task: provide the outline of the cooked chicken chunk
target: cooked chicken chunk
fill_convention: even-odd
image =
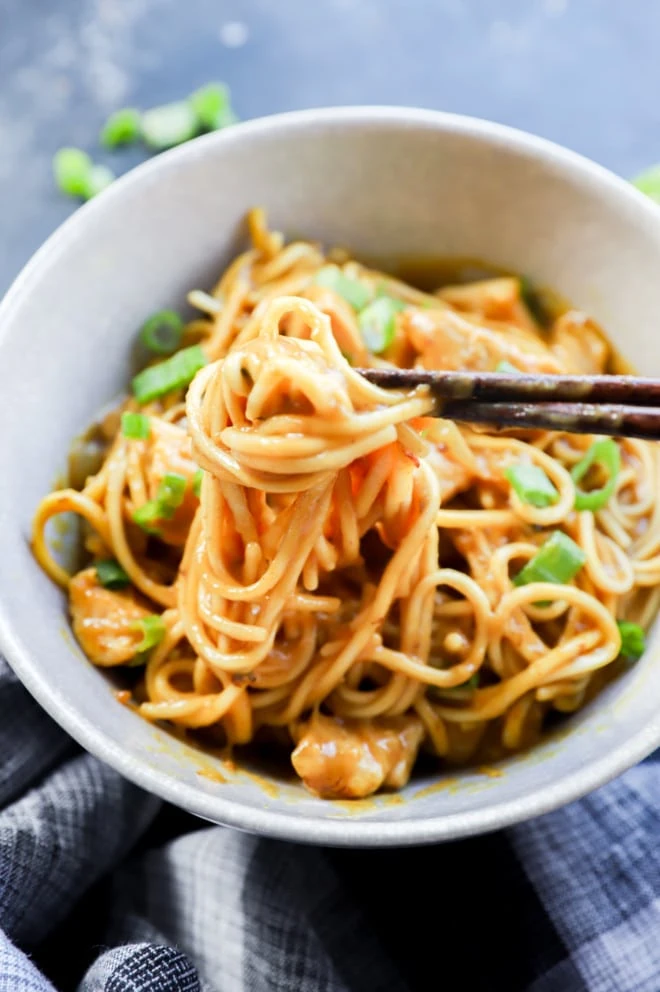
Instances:
[[[474,479],[475,473],[469,467],[455,459],[445,450],[440,447],[432,446],[427,457],[429,465],[433,468],[440,484],[441,504],[444,505],[458,493],[467,488]]]
[[[370,721],[346,720],[315,714],[305,727],[292,756],[294,768],[309,790],[324,798],[362,798],[372,794],[382,787],[402,788],[408,780],[423,736],[423,727],[416,717],[383,718]]]
[[[581,311],[569,310],[556,320],[550,335],[550,348],[557,357],[566,371],[575,374],[599,374],[605,370],[609,356],[610,349],[595,323]]]
[[[418,354],[422,367],[430,369],[484,371],[494,371],[500,362],[507,361],[521,371],[532,373],[558,373],[563,370],[557,359],[534,333],[504,324],[491,327],[480,319],[448,310],[411,310],[400,314],[400,320]]]
[[[192,459],[191,439],[182,427],[152,417],[151,435],[148,452],[150,499],[155,499],[159,487],[166,474],[173,473],[183,476],[189,481],[183,501],[177,509],[171,519],[159,521],[157,525],[161,537],[166,543],[179,547],[184,545],[198,505],[198,501],[192,489],[192,481],[198,466]]]
[[[147,616],[151,612],[138,602],[134,593],[129,591],[113,591],[98,584],[95,568],[88,568],[74,576],[69,586],[70,608],[74,633],[83,650],[92,662],[100,666],[112,666],[124,663],[133,658],[143,633],[134,627],[135,621]]]
[[[448,286],[438,291],[437,296],[458,310],[478,314],[490,320],[504,321],[517,326],[533,330],[535,325],[521,298],[521,288],[520,279],[513,277],[499,277],[461,285]]]

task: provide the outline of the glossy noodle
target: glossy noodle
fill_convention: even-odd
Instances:
[[[251,212],[252,248],[231,264],[212,293],[189,294],[203,316],[186,326],[180,344],[206,361],[189,383],[142,403],[128,398],[104,422],[101,465],[82,486],[51,493],[40,505],[34,523],[34,552],[47,573],[68,591],[74,633],[93,664],[137,668],[134,701],[141,714],[235,746],[262,741],[265,748],[289,748],[294,769],[309,789],[323,797],[357,797],[406,784],[417,758],[453,764],[496,758],[534,743],[553,712],[577,711],[622,665],[626,638],[642,638],[660,603],[660,510],[654,496],[660,481],[658,446],[628,439],[595,450],[596,438],[553,433],[480,431],[428,416],[433,406],[423,387],[411,393],[385,391],[368,383],[355,368],[381,366],[495,370],[501,362],[525,372],[609,372],[612,358],[606,339],[584,314],[568,310],[541,328],[524,302],[520,279],[501,277],[425,292],[307,242],[285,243],[267,228],[261,211]],[[44,533],[48,519],[67,510],[82,516],[91,564],[71,578],[53,558]],[[576,492],[586,493],[591,509],[576,508]],[[140,415],[127,435],[126,413]]]

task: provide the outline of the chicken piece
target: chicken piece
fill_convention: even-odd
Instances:
[[[499,600],[501,593],[500,586],[492,571],[493,553],[508,542],[508,537],[506,533],[500,530],[487,529],[457,530],[452,532],[452,540],[456,548],[468,563],[470,574],[486,594],[492,604],[496,604]]]
[[[535,329],[535,323],[522,300],[520,279],[513,277],[500,277],[459,285],[447,286],[437,292],[437,296],[459,311],[478,314],[490,320],[501,321],[531,330]]]
[[[193,491],[192,482],[198,467],[192,456],[191,439],[182,427],[155,417],[151,421],[151,433],[147,459],[149,498],[155,499],[161,482],[167,473],[174,473],[185,477],[188,481],[183,501],[170,520],[159,520],[157,524],[160,536],[165,543],[181,548],[185,544],[198,504],[198,500]]]
[[[316,713],[304,727],[292,756],[293,765],[307,789],[323,798],[363,798],[383,787],[399,789],[407,783],[424,734],[421,723],[416,716],[382,718],[373,721],[341,719]]]
[[[446,505],[454,496],[468,488],[476,474],[466,465],[452,458],[450,453],[441,446],[431,446],[427,458],[427,462],[433,469],[440,483],[441,505]]]
[[[521,371],[531,373],[558,373],[562,371],[561,364],[535,333],[505,324],[489,324],[479,318],[447,310],[411,310],[402,312],[400,318],[418,354],[422,367],[430,369],[484,371],[494,371],[500,362],[507,361]]]
[[[140,604],[133,591],[112,591],[97,583],[96,569],[92,567],[75,574],[69,585],[69,603],[74,633],[85,654],[94,664],[105,667],[123,664],[135,656],[137,647],[143,637],[142,632],[134,627],[135,622],[149,615],[151,611]]]
[[[586,314],[576,310],[569,310],[556,320],[550,334],[550,348],[559,360],[566,372],[574,374],[599,374],[605,371],[610,354],[610,348],[596,324]]]

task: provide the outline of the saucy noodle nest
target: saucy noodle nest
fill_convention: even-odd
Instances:
[[[612,369],[611,347],[585,314],[570,309],[541,326],[517,277],[499,277],[425,292],[309,242],[288,243],[268,229],[261,209],[248,215],[253,247],[230,265],[211,294],[195,290],[188,299],[203,315],[185,326],[172,311],[153,315],[140,332],[154,359],[133,381],[132,394],[96,426],[94,440],[103,458],[100,466],[77,467],[78,482],[43,499],[34,520],[33,549],[44,570],[67,591],[74,633],[92,664],[134,668],[133,705],[149,721],[165,721],[229,748],[261,740],[266,748],[288,748],[295,771],[309,789],[322,797],[359,797],[404,786],[419,755],[453,764],[493,759],[534,744],[553,711],[574,712],[644,648],[644,634],[660,602],[660,461],[657,444],[537,431],[486,431],[431,417],[432,402],[424,387],[408,393],[382,390],[366,381],[355,368],[387,366],[539,373],[598,373]],[[50,517],[72,511],[82,517],[89,565],[71,577],[53,558],[44,533]]]

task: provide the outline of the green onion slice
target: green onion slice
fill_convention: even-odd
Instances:
[[[122,413],[121,423],[122,433],[124,437],[137,440],[145,440],[149,438],[150,432],[150,418],[143,414],[126,411]]]
[[[149,659],[149,651],[143,651],[137,653],[130,659],[124,663],[125,666],[131,668],[136,668],[145,666]]]
[[[660,164],[651,167],[642,172],[642,173],[632,180],[633,185],[642,192],[656,201],[660,202]]]
[[[102,586],[113,590],[122,588],[126,586],[130,583],[130,578],[121,565],[114,558],[97,562],[95,566],[97,579]]]
[[[547,507],[557,502],[559,494],[555,486],[543,471],[537,465],[522,463],[518,463],[506,469],[504,475],[508,479],[517,495],[521,501],[539,508]]]
[[[53,170],[56,182],[60,190],[67,195],[88,200],[104,189],[114,180],[115,176],[111,169],[101,164],[95,166],[88,154],[78,148],[62,148],[55,155],[53,161]]]
[[[184,327],[184,323],[179,314],[172,310],[162,310],[152,315],[142,326],[140,333],[140,338],[143,344],[150,350],[158,354],[169,355],[176,351],[180,346]]]
[[[158,151],[166,149],[182,143],[194,137],[198,131],[198,121],[195,112],[190,104],[186,101],[179,101],[148,110],[142,116],[142,135],[146,144],[152,149]]]
[[[152,525],[159,520],[170,520],[184,499],[187,482],[186,477],[177,473],[167,473],[162,480],[159,485],[155,499],[149,500],[136,510],[133,515],[134,522],[147,532],[158,535],[159,531]]]
[[[115,174],[111,169],[102,164],[94,164],[90,170],[88,177],[87,188],[85,194],[85,199],[89,200],[101,192],[115,180]]]
[[[236,122],[237,118],[231,107],[229,88],[223,83],[209,83],[192,93],[189,98],[189,102],[201,127],[210,131],[220,129]]]
[[[513,582],[516,587],[537,582],[543,582],[557,584],[564,584],[568,582],[574,577],[584,564],[586,560],[586,554],[571,538],[561,531],[554,531],[541,547],[535,556],[531,558],[519,573],[514,577]]]
[[[139,111],[133,108],[123,108],[110,115],[101,131],[100,140],[103,145],[111,149],[134,142],[141,136],[141,117]]]
[[[546,325],[548,321],[548,314],[547,314],[539,293],[529,278],[523,275],[519,280],[521,298],[534,320],[542,326]]]
[[[203,477],[203,471],[200,467],[195,473],[193,480],[193,491],[195,496],[199,499],[201,498],[201,489]]]
[[[358,319],[361,335],[366,346],[374,354],[379,354],[385,351],[391,344],[394,338],[396,327],[396,315],[405,308],[404,304],[390,297],[383,296],[376,299],[360,312]]]
[[[642,627],[635,623],[627,621],[618,621],[617,623],[621,636],[621,641],[620,656],[630,659],[636,660],[640,658],[644,652],[646,647],[645,633]]]
[[[166,630],[166,626],[161,616],[155,614],[141,618],[133,623],[133,629],[142,631],[142,640],[136,645],[136,652],[140,653],[149,650],[157,645],[163,640]]]
[[[133,392],[138,402],[144,404],[175,390],[189,385],[195,375],[207,362],[205,355],[200,345],[194,345],[176,353],[170,358],[156,365],[150,366],[134,377],[132,384]]]
[[[330,265],[322,267],[314,278],[313,283],[332,290],[342,297],[357,311],[362,310],[370,301],[372,294],[369,287],[357,280],[347,277],[337,266]]]
[[[156,499],[161,509],[161,517],[165,519],[171,519],[175,512],[184,500],[187,483],[186,477],[177,473],[166,473],[158,488]]]
[[[479,688],[480,680],[480,673],[476,672],[465,682],[459,685],[453,687],[446,691],[455,692],[468,690],[473,691]]]
[[[155,536],[159,536],[161,532],[159,528],[153,525],[159,520],[162,519],[161,508],[157,500],[149,500],[133,512],[132,519],[139,527],[147,533]]]
[[[616,489],[617,478],[621,467],[621,458],[619,446],[612,438],[603,438],[593,443],[586,454],[571,470],[571,476],[576,488],[575,505],[576,510],[599,510],[605,506]],[[605,469],[609,479],[602,488],[587,491],[583,490],[577,485],[594,464],[599,464]]]
[[[514,374],[521,374],[521,371],[506,360],[502,360],[496,367],[495,372],[499,373]]]
[[[53,171],[56,183],[59,189],[67,195],[86,199],[88,195],[90,175],[93,166],[90,156],[80,149],[69,147],[58,149],[53,159]]]

